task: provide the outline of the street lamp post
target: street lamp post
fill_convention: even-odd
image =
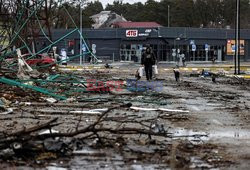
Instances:
[[[237,14],[238,18],[237,16],[238,20],[238,74],[241,74],[240,63],[240,57],[241,59],[240,54],[240,38],[241,40],[240,35],[240,0],[236,0],[238,1],[237,12],[238,10],[238,16]]]
[[[80,0],[79,6],[80,10],[80,65],[82,65],[83,56],[82,45],[82,1]]]
[[[170,5],[168,5],[168,27],[170,27]]]

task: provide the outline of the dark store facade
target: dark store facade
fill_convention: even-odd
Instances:
[[[116,28],[102,29],[83,29],[83,33],[86,43],[90,49],[94,46],[97,58],[101,59],[106,58],[117,61],[133,61],[137,62],[140,61],[142,51],[146,45],[150,45],[154,52],[160,62],[171,62],[176,61],[177,56],[184,55],[187,61],[197,62],[210,61],[214,58],[218,62],[233,60],[235,45],[235,34],[234,30],[226,29],[211,29],[189,28],[173,28],[159,27],[157,28],[127,28],[129,29],[122,28],[114,29]],[[73,33],[65,39],[61,41],[56,45],[59,51],[63,48],[67,49],[69,55],[74,55],[79,54],[80,45],[79,34]],[[240,55],[242,61],[250,61],[250,30],[241,30]],[[73,30],[63,30],[52,30],[53,41],[54,41]],[[37,48],[41,44],[49,45],[49,42],[44,39],[40,39],[37,44]],[[87,55],[84,59],[87,60]]]

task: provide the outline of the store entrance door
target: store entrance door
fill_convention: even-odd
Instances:
[[[218,49],[218,56],[217,61],[221,62],[222,60],[222,49]]]
[[[122,44],[120,50],[120,60],[123,61],[129,61],[140,62],[141,58],[141,53],[143,46],[142,44]]]

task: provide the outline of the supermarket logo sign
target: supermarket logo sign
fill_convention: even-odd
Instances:
[[[150,91],[148,90],[159,92],[163,90],[163,82],[159,81],[150,81],[152,82],[146,81],[140,81],[133,79],[129,79],[125,81],[109,81],[103,82],[105,81],[99,81],[95,79],[88,79],[87,82],[87,86],[86,90],[89,92],[108,92],[112,91],[121,92],[125,89],[129,91],[135,92],[139,92]],[[125,87],[126,84],[126,89]]]

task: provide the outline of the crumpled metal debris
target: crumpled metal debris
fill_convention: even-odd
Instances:
[[[44,148],[48,151],[58,152],[59,151],[62,149],[64,143],[61,141],[56,139],[50,138],[46,139],[44,141]]]
[[[8,149],[1,150],[0,153],[0,157],[3,159],[8,159],[12,158],[15,154],[16,153],[12,150],[14,149],[6,148]]]
[[[0,115],[2,115],[9,114],[13,112],[13,109],[12,108],[8,108],[11,103],[11,102],[2,97],[1,99],[0,97],[0,107],[1,111]]]

